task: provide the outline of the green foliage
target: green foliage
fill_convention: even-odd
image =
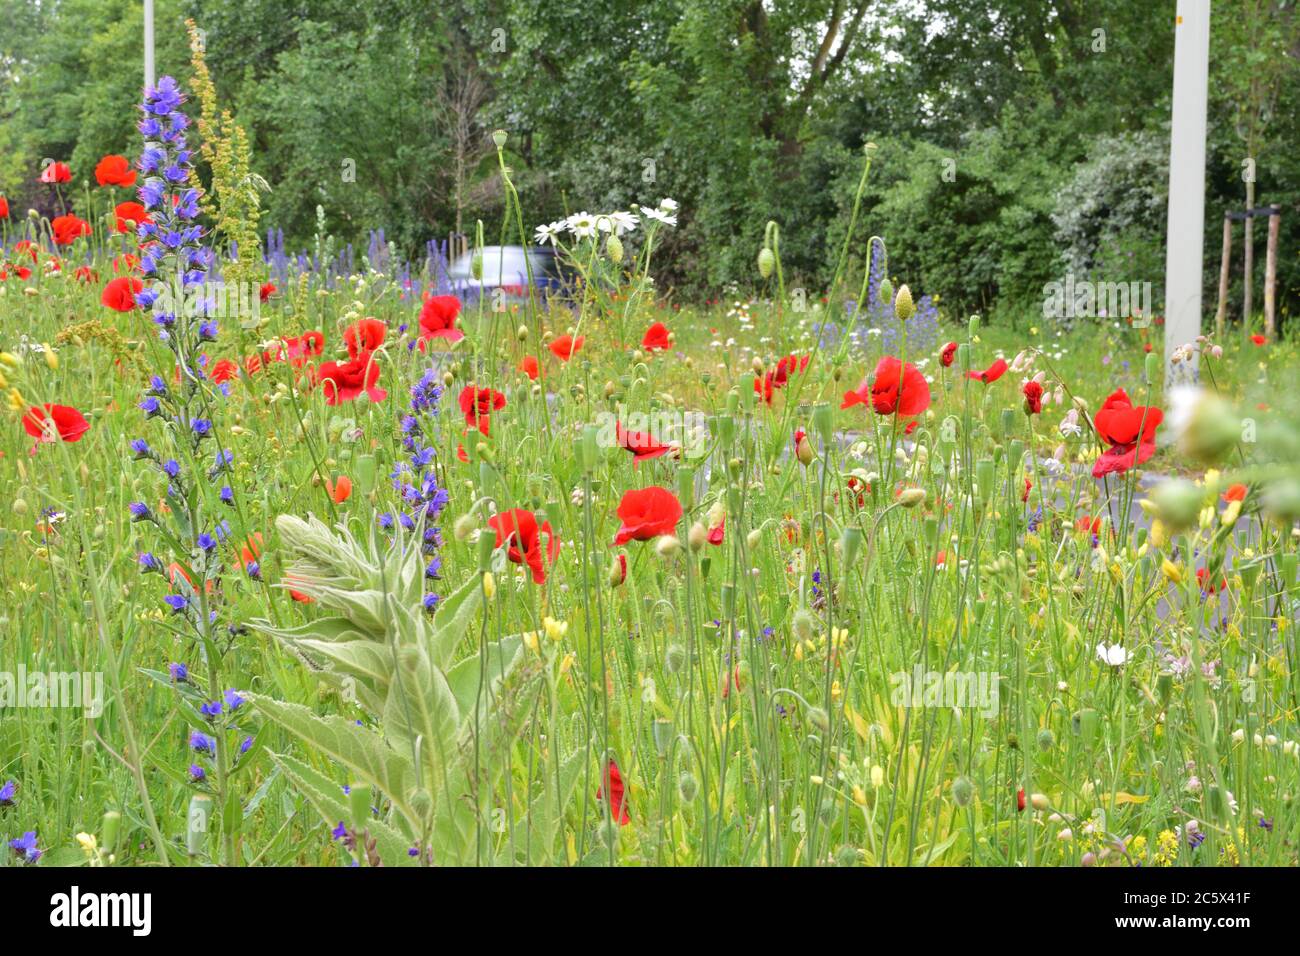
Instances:
[[[272,753],[273,759],[331,826],[344,819],[360,844],[376,839],[378,858],[389,865],[405,862],[409,846],[435,847],[437,863],[472,863],[476,849],[476,816],[503,769],[490,761],[518,735],[518,701],[530,693],[531,678],[514,676],[523,646],[519,635],[506,637],[457,662],[468,629],[480,610],[483,587],[476,575],[447,597],[431,617],[421,610],[424,574],[421,552],[400,537],[381,546],[372,535],[365,545],[344,529],[335,534],[319,521],[284,515],[276,525],[292,561],[285,579],[331,614],[295,628],[282,628],[265,619],[252,623],[301,658],[317,677],[369,712],[378,729],[373,730],[340,716],[321,716],[304,706],[257,695],[251,699],[262,714],[305,744],[346,768],[351,775],[383,795],[392,813],[358,820],[326,781],[289,756]]]

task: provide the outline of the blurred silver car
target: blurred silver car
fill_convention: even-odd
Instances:
[[[554,250],[550,247],[486,246],[481,249],[482,263],[480,278],[474,278],[473,264],[476,253],[472,251],[455,258],[448,270],[448,277],[457,294],[469,304],[484,295],[491,295],[499,288],[508,302],[528,299],[530,268],[532,285],[539,300],[544,301],[550,296],[562,294],[568,283]]]

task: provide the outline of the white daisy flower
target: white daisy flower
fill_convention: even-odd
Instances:
[[[535,241],[538,245],[555,244],[559,234],[564,225],[562,221],[537,226],[535,233]]]
[[[628,211],[617,211],[610,214],[608,218],[612,223],[614,228],[615,234],[620,236],[635,229],[639,221],[637,217],[632,213]]]
[[[1096,651],[1098,657],[1103,663],[1113,667],[1123,666],[1131,658],[1129,652],[1119,644],[1108,646],[1104,643],[1098,645]]]
[[[590,238],[596,235],[597,227],[596,218],[584,211],[568,217],[565,223],[567,228],[577,239]]]
[[[641,207],[642,213],[648,218],[662,223],[669,226],[677,226],[677,217],[669,212],[664,211],[647,207]]]

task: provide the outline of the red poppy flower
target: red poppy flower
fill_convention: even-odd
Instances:
[[[536,356],[528,355],[521,360],[517,370],[524,372],[531,380],[536,381],[540,375],[540,368]]]
[[[335,504],[342,504],[348,500],[353,490],[353,483],[347,475],[341,475],[335,480],[326,479],[325,486],[328,495]]]
[[[15,243],[13,249],[15,253],[22,253],[28,256],[32,262],[37,262],[39,258],[39,247],[33,242],[29,240],[21,240]]]
[[[62,162],[52,162],[45,166],[40,174],[39,181],[45,184],[61,184],[69,182],[72,178],[69,166]]]
[[[105,286],[101,294],[101,302],[104,306],[119,312],[130,312],[137,308],[134,296],[143,289],[144,283],[138,278],[130,276],[120,276],[109,281]]]
[[[980,371],[967,371],[967,377],[977,380],[987,384],[997,381],[1008,369],[1008,364],[1003,358],[997,358],[986,370]]]
[[[56,437],[66,442],[77,442],[89,428],[89,424],[82,414],[73,407],[54,404],[46,404],[42,407],[31,407],[21,421],[26,432],[40,442],[53,442]]]
[[[810,360],[810,356],[799,357],[792,354],[779,360],[772,381],[772,385],[777,388],[784,387],[791,375],[806,370]]]
[[[1111,446],[1100,456],[1093,469],[1093,477],[1101,477],[1110,473],[1122,473],[1153,456],[1155,451],[1154,434],[1163,417],[1161,409],[1133,405],[1123,389],[1117,389],[1105,401],[1094,417],[1096,432],[1103,443]]]
[[[264,303],[272,296],[276,294],[279,289],[272,283],[268,282],[261,285],[259,289],[259,301]]]
[[[4,196],[0,195],[0,218],[8,218],[10,214],[9,204],[7,200]]]
[[[709,530],[706,540],[710,545],[719,546],[723,543],[725,536],[725,517],[714,527]]]
[[[210,374],[211,380],[217,384],[222,384],[236,376],[238,370],[238,366],[230,360],[224,358],[219,360],[214,364]]]
[[[766,404],[771,405],[773,400],[775,384],[774,383],[774,374],[770,372],[764,377],[756,376],[753,381],[753,386],[754,390]]]
[[[574,338],[568,335],[564,335],[552,341],[548,346],[551,352],[563,361],[567,362],[582,348],[585,342],[585,337],[581,336]]]
[[[363,392],[374,402],[385,400],[388,392],[376,386],[381,372],[379,362],[369,353],[361,353],[347,362],[341,363],[333,361],[322,363],[315,373],[316,380],[323,388],[327,404],[336,405],[354,400]]]
[[[452,294],[442,296],[431,296],[425,299],[419,318],[421,342],[436,338],[445,340],[453,343],[462,339],[465,335],[455,327],[461,308],[460,299]]]
[[[560,539],[555,536],[549,521],[538,522],[534,513],[524,509],[513,509],[490,518],[488,524],[496,531],[496,548],[509,543],[507,555],[512,562],[526,565],[531,569],[533,580],[536,584],[544,584],[546,579],[546,566],[554,564],[561,547]],[[547,539],[544,550],[541,538],[544,533]]]
[[[1019,788],[1017,794],[1017,808],[1019,812],[1023,812],[1026,806],[1026,800],[1024,788]]]
[[[631,540],[648,540],[664,535],[673,533],[683,512],[681,504],[673,493],[659,486],[651,486],[644,489],[625,491],[617,510],[621,523],[614,542],[616,546]]]
[[[946,343],[940,353],[940,362],[943,367],[951,367],[954,361],[956,353],[958,349],[958,343],[954,341]]]
[[[676,457],[679,449],[671,445],[662,444],[649,432],[631,432],[624,430],[622,424],[616,422],[616,441],[619,446],[633,453],[634,457],[634,468],[643,460],[670,454]]]
[[[254,562],[261,558],[263,543],[263,536],[261,532],[254,532],[241,547],[240,551],[241,561],[245,567],[249,564]]]
[[[70,245],[77,237],[91,235],[91,228],[89,223],[72,214],[68,214],[54,218],[51,222],[51,226],[55,243],[61,246]]]
[[[26,281],[32,274],[29,268],[21,266],[14,266],[12,274],[21,280]],[[8,279],[11,273],[8,269],[0,267],[0,280]]]
[[[612,759],[608,761],[605,777],[610,796],[609,801],[611,818],[621,825],[628,825],[631,821],[626,807],[624,783],[617,765]],[[597,800],[604,800],[604,786],[597,790]]]
[[[1196,573],[1196,577],[1200,588],[1203,593],[1210,595],[1216,594],[1227,587],[1227,582],[1226,577],[1222,577],[1217,584],[1213,583],[1210,579],[1210,574],[1207,568],[1199,568]]]
[[[1030,492],[1032,488],[1032,481],[1028,479],[1024,479],[1024,486],[1021,499],[1023,504],[1028,501]]]
[[[373,352],[383,344],[386,334],[386,325],[380,320],[368,317],[357,321],[346,328],[343,335],[350,357],[356,359],[360,354]]]
[[[153,222],[144,206],[137,202],[129,201],[118,204],[115,208],[116,223],[115,227],[117,232],[124,234],[131,232],[133,228],[130,223],[138,224]]]
[[[1043,386],[1035,380],[1029,380],[1022,385],[1022,392],[1025,397],[1025,403],[1026,411],[1030,414],[1040,414],[1042,410],[1042,398],[1044,391]]]
[[[1075,520],[1075,530],[1081,532],[1088,532],[1094,534],[1098,534],[1101,529],[1101,517],[1083,516]]]
[[[610,584],[615,587],[622,585],[626,581],[627,573],[627,558],[625,554],[619,553],[616,558],[614,567],[611,572]]]
[[[83,265],[74,270],[73,276],[76,280],[86,284],[98,281],[98,273],[90,267]]]
[[[1262,346],[1266,344],[1266,339],[1264,335],[1256,334],[1250,337],[1253,344],[1257,346]]]
[[[505,408],[507,396],[491,388],[477,388],[473,386],[465,386],[459,396],[459,405],[468,425],[477,429],[485,435],[489,434],[489,424],[491,412]]]
[[[641,343],[643,348],[649,351],[669,350],[671,344],[669,338],[669,329],[661,322],[654,322],[645,333]]]
[[[119,155],[108,155],[103,157],[95,167],[95,177],[99,186],[111,186],[130,187],[136,184],[136,172],[132,170],[126,157]]]
[[[840,408],[847,408],[857,404],[866,404],[869,400],[875,412],[881,415],[895,414],[906,418],[921,414],[930,406],[931,397],[928,383],[922,373],[911,363],[904,363],[892,356],[884,356],[879,361],[870,379],[864,381],[856,391],[846,392]]]
[[[1248,489],[1247,485],[1240,483],[1236,483],[1229,487],[1222,497],[1225,502],[1243,501],[1247,495]]]
[[[137,270],[140,264],[139,257],[129,253],[124,253],[114,257],[112,270],[116,273],[126,274]]]
[[[322,355],[324,348],[324,334],[318,330],[310,330],[297,337],[284,339],[284,346],[279,355],[274,356],[274,360],[287,361],[294,367],[299,368],[306,364],[309,359]]]
[[[733,689],[737,694],[742,692],[740,677],[740,668],[737,664],[730,673],[724,676],[721,692],[722,699],[728,699]]]

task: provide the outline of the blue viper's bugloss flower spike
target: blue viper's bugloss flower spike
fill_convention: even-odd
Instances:
[[[28,864],[35,864],[44,853],[37,846],[37,840],[35,831],[27,831],[20,837],[9,841],[9,845],[16,855]]]
[[[211,720],[221,715],[223,709],[223,705],[221,701],[211,701],[205,703],[200,706],[200,713],[204,716]]]
[[[13,806],[15,802],[16,784],[14,780],[10,779],[2,786],[0,786],[0,806]]]
[[[128,510],[131,516],[131,520],[136,522],[140,521],[147,520],[152,516],[149,507],[143,502],[132,502],[128,504]]]
[[[163,569],[161,561],[153,554],[149,552],[145,552],[138,555],[138,562],[141,568],[142,572],[155,572],[160,573]]]
[[[148,458],[151,453],[150,448],[146,440],[142,439],[133,439],[130,444],[131,451],[137,460]]]
[[[185,664],[172,662],[168,666],[168,672],[172,680],[178,683],[184,683],[188,681],[188,669]]]
[[[189,771],[192,781],[196,783],[201,782],[206,779],[206,772],[203,767],[196,764],[190,764]]]
[[[224,695],[224,700],[226,705],[232,712],[236,710],[245,703],[245,699],[234,689],[228,689]]]
[[[189,745],[192,750],[199,753],[208,753],[215,754],[216,741],[212,737],[198,730],[195,730],[190,732],[189,741]]]
[[[175,613],[179,614],[185,610],[188,604],[187,599],[181,595],[166,595],[163,599],[165,604]]]

